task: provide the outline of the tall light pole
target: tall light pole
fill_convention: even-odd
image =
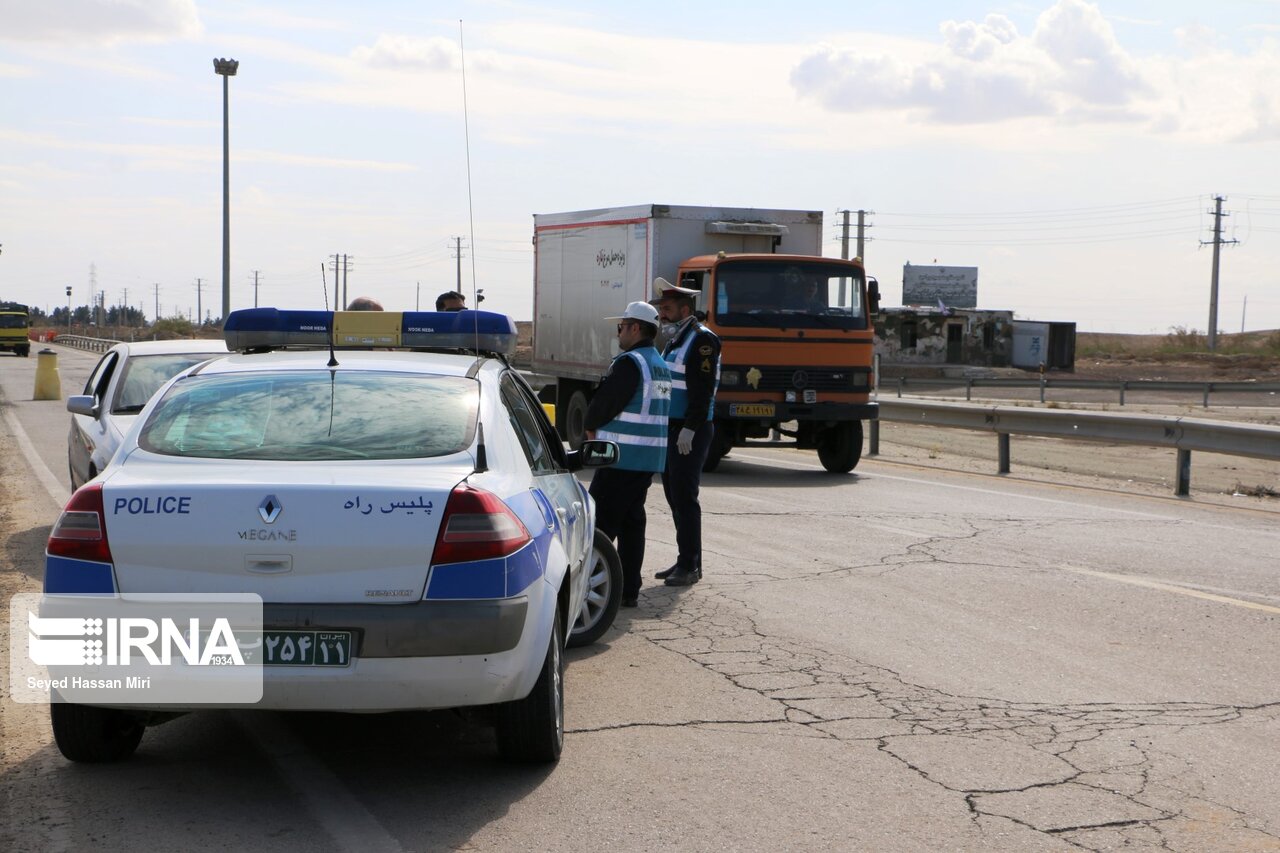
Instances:
[[[70,334],[72,329],[71,314],[71,308],[72,286],[66,286],[67,306],[68,315],[67,318],[68,334]]]
[[[236,74],[239,62],[233,59],[214,58],[213,62],[216,74],[223,76],[223,230],[222,253],[222,318],[224,322],[230,312],[230,284],[229,265],[230,261],[229,192],[229,77]]]

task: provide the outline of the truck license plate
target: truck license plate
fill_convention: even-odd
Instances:
[[[758,403],[754,404],[730,404],[730,417],[773,417],[775,414],[775,405],[771,403]]]

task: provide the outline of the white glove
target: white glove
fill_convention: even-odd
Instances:
[[[682,428],[678,435],[676,444],[679,454],[683,455],[687,455],[691,452],[693,440],[695,432],[687,428]]]

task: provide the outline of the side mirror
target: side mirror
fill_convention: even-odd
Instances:
[[[595,468],[606,467],[616,464],[620,457],[620,451],[618,446],[615,442],[597,439],[584,440],[579,450],[570,451],[566,454],[569,470],[576,471],[586,468]]]
[[[98,415],[98,409],[95,395],[72,395],[67,398],[66,409],[72,413],[96,418]]]
[[[868,291],[868,309],[869,315],[874,315],[879,313],[880,309],[880,294],[878,284],[878,280],[873,277],[868,277],[867,283]]]

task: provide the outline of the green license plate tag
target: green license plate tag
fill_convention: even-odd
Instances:
[[[315,666],[340,667],[349,665],[352,655],[352,634],[348,632],[322,631],[277,631],[265,630],[262,636],[262,644],[259,651],[262,656],[261,662],[265,666]]]

